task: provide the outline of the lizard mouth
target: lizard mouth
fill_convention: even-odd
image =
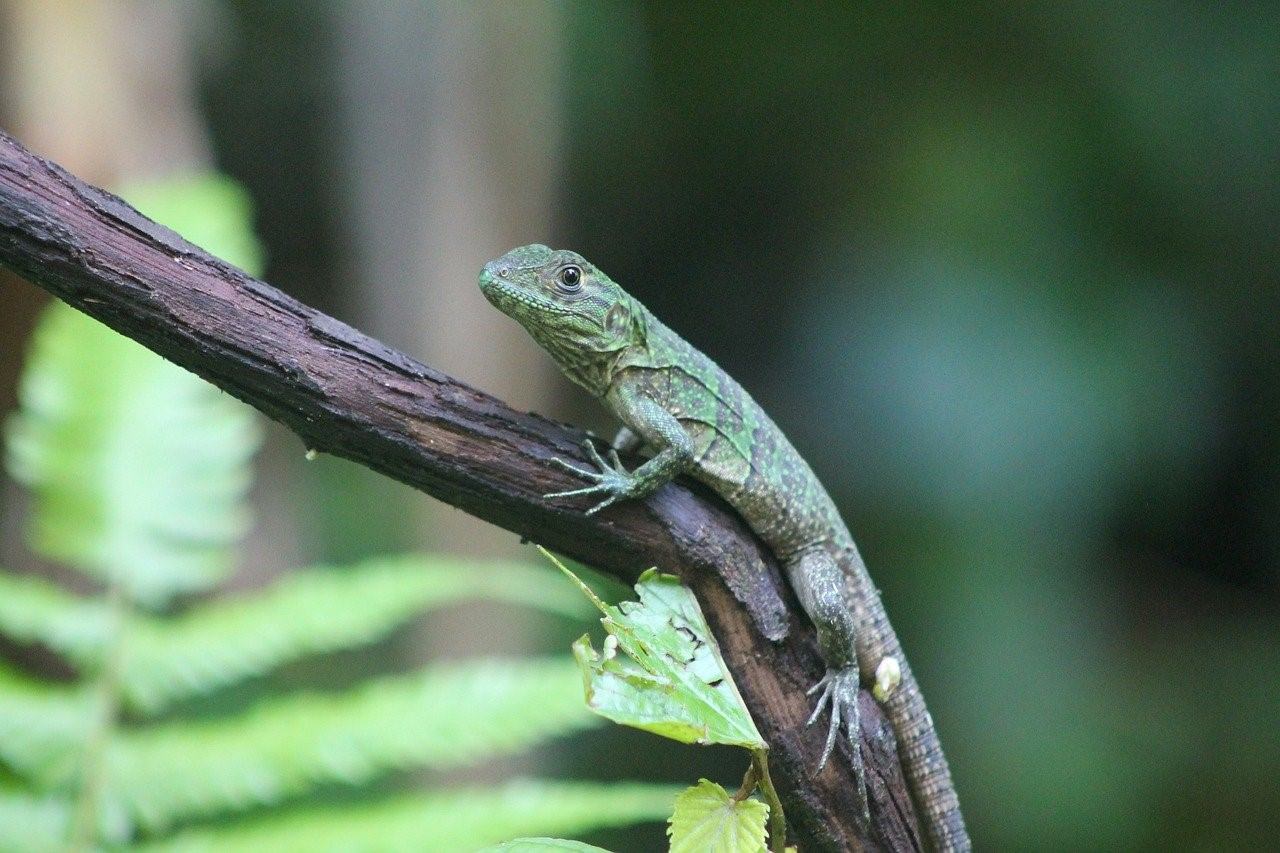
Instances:
[[[520,307],[555,313],[568,313],[564,307],[511,281],[501,279],[485,268],[479,278],[479,285],[482,292],[491,303],[504,313],[511,315],[516,308]]]

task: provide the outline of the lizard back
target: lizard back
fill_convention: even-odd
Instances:
[[[613,372],[612,386],[626,385],[648,396],[681,421],[695,446],[695,466],[691,474],[725,498],[781,560],[818,543],[843,546],[852,540],[835,506],[813,471],[779,428],[743,387],[710,359],[649,314],[647,318],[647,343],[624,353]]]

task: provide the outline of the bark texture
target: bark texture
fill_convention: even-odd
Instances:
[[[502,527],[630,581],[652,564],[679,575],[697,596],[759,728],[772,747],[771,764],[794,838],[805,851],[860,849],[915,850],[921,848],[914,812],[903,781],[890,728],[874,700],[864,692],[861,734],[869,779],[872,824],[860,827],[852,797],[854,784],[847,760],[837,754],[821,774],[813,774],[827,726],[804,726],[811,704],[804,691],[824,672],[809,625],[784,582],[772,557],[719,498],[693,485],[671,484],[650,498],[586,517],[577,503],[543,501],[541,494],[581,485],[548,461],[556,456],[584,464],[582,431],[510,408],[497,399],[439,373],[209,255],[102,190],[85,183],[0,132],[0,263],[93,317],[213,383],[293,430],[307,447],[353,460]]]

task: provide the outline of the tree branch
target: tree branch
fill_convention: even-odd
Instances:
[[[888,725],[875,702],[863,694],[863,753],[868,763],[872,823],[858,826],[847,753],[812,776],[823,742],[826,724],[806,728],[808,688],[823,672],[811,629],[782,580],[774,560],[719,498],[695,486],[671,484],[646,501],[629,503],[589,518],[580,506],[542,500],[541,494],[580,485],[548,462],[555,456],[586,463],[580,448],[584,432],[513,410],[498,400],[445,376],[221,262],[142,216],[122,201],[43,160],[0,131],[0,263],[74,306],[257,408],[299,435],[306,446],[358,462],[498,525],[630,581],[651,564],[679,575],[698,597],[735,679],[771,749],[772,767],[794,836],[805,849],[920,849],[919,835]]]

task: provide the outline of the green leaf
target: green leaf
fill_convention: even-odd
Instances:
[[[178,593],[209,589],[231,568],[231,549],[248,526],[243,499],[251,477],[247,463],[259,440],[251,411],[194,376],[61,303],[50,304],[37,327],[19,390],[20,409],[8,428],[8,462],[13,476],[36,492],[32,546],[44,556],[68,563],[103,580],[118,582],[132,600],[157,607]],[[136,185],[123,193],[143,212],[232,263],[260,274],[262,253],[252,233],[248,194],[230,179],[216,175],[195,175],[182,179]]]
[[[581,619],[587,611],[585,604],[550,573],[524,564],[468,561],[440,556],[409,555],[370,559],[349,567],[312,569],[288,574],[271,588],[195,607],[177,619],[141,621],[132,627],[121,667],[125,694],[132,706],[153,714],[175,700],[216,690],[307,655],[349,648],[376,641],[397,626],[426,611],[469,599],[503,600]]]
[[[739,694],[696,601],[676,577],[649,569],[635,586],[640,602],[624,602],[617,607],[606,604],[546,550],[542,551],[574,581],[605,616],[600,620],[611,637],[598,654],[585,634],[572,647],[583,674],[589,708],[616,722],[646,730],[686,743],[735,745],[757,750],[767,748]],[[615,643],[629,658],[616,655]]]
[[[559,851],[573,853],[608,853],[610,852],[596,846],[577,841],[552,838],[522,838],[501,843],[484,848],[480,853],[545,853]]]
[[[753,799],[735,800],[718,784],[702,779],[697,785],[687,789],[677,797],[668,832],[671,838],[670,853],[766,853],[766,823],[769,811],[766,805]]]
[[[151,853],[200,853],[204,851],[257,853],[266,850],[376,850],[384,853],[431,851],[474,851],[514,835],[543,832],[569,834],[664,819],[679,789],[669,786],[626,783],[577,783],[537,780],[511,782],[499,789],[482,788],[400,796],[380,802],[341,807],[302,809],[201,830],[184,831],[174,839],[140,848]]]
[[[243,501],[251,479],[249,460],[258,443],[258,432],[250,410],[194,376],[59,302],[47,308],[36,330],[19,390],[20,410],[8,425],[8,463],[13,476],[34,491],[33,546],[43,556],[68,563],[101,579],[117,581],[132,600],[158,606],[177,593],[208,589],[230,570],[234,547],[250,521]]]
[[[110,748],[108,803],[154,832],[181,820],[278,803],[328,781],[362,785],[394,768],[449,768],[511,752],[593,725],[594,718],[583,712],[574,664],[556,659],[523,659],[515,661],[479,661],[433,666],[413,675],[384,678],[336,695],[294,695],[274,699],[245,714],[213,722],[182,721],[121,736]]]
[[[0,853],[39,853],[64,850],[70,821],[70,805],[66,800],[56,797],[36,797],[10,791],[0,791]]]
[[[45,685],[31,680],[0,662],[0,759],[16,772],[41,788],[48,789],[64,783],[78,771],[80,750],[94,722],[96,705],[91,694],[81,688]]]
[[[118,665],[124,696],[133,708],[152,715],[179,699],[209,693],[302,657],[375,642],[406,621],[422,613],[469,599],[501,600],[579,619],[590,611],[589,605],[548,570],[520,563],[470,561],[426,554],[372,558],[351,566],[314,568],[286,574],[275,585],[198,605],[173,618],[133,616]],[[82,667],[98,665],[110,633],[110,616],[104,602],[81,599],[40,578],[0,574],[0,631],[21,642],[40,642]]]
[[[97,662],[112,630],[111,614],[103,601],[80,598],[39,577],[12,575],[0,570],[0,632],[21,643],[40,643],[64,655],[77,664]]]

